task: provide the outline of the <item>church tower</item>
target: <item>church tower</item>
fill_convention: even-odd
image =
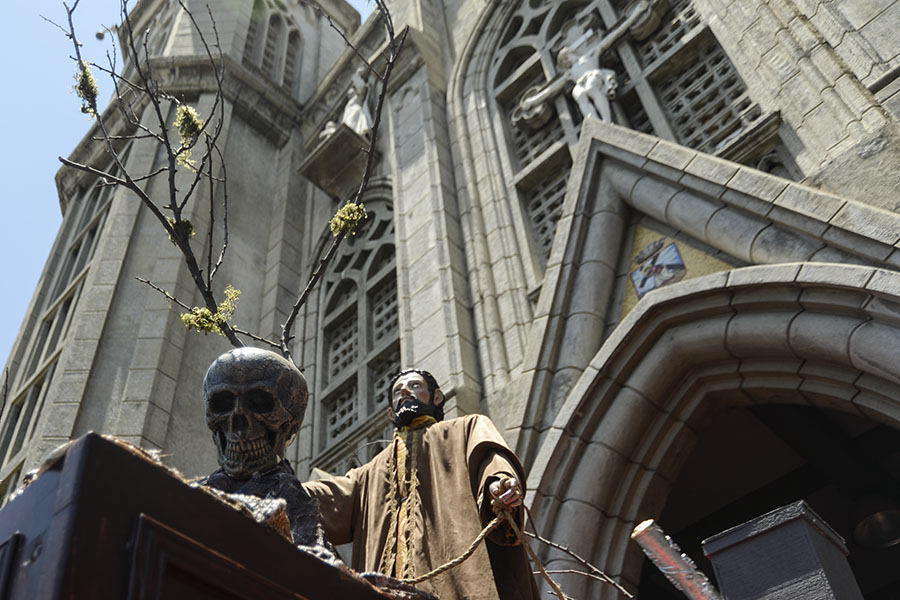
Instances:
[[[8,363],[8,399],[0,427],[0,477],[5,495],[18,485],[24,469],[33,468],[51,448],[91,430],[112,434],[149,448],[179,447],[172,463],[191,472],[215,467],[207,432],[198,418],[204,411],[199,385],[210,361],[228,347],[223,338],[189,335],[166,299],[134,277],[147,278],[191,305],[198,303],[179,254],[156,221],[134,196],[81,171],[63,167],[56,177],[64,219]],[[129,15],[136,32],[145,32],[149,60],[145,63],[165,91],[210,118],[217,91],[213,69],[222,68],[215,45],[217,37],[224,57],[224,124],[219,143],[228,166],[229,254],[220,279],[245,291],[237,318],[251,330],[269,332],[277,325],[276,300],[284,286],[296,286],[305,249],[296,233],[304,217],[290,201],[298,185],[296,169],[303,106],[345,46],[324,15],[349,33],[359,26],[359,15],[342,0],[322,0],[315,5],[289,0],[248,0],[214,3],[215,31],[204,2],[186,2],[216,60],[212,64],[188,13],[174,0],[142,0]],[[106,107],[102,117],[114,136],[135,134],[138,122],[153,129],[156,122],[151,106],[127,97]],[[117,144],[117,151],[133,177],[149,173],[160,167],[158,147],[140,138]],[[106,171],[111,161],[93,128],[69,158]],[[207,227],[208,190],[199,189],[189,209],[198,234]],[[146,189],[153,198],[165,197],[164,181],[151,180]],[[174,106],[164,105],[168,125],[174,120]],[[123,76],[135,77],[135,64],[125,64]],[[124,26],[119,28],[120,48],[128,43]],[[195,247],[205,253],[202,240]]]
[[[418,367],[434,373],[445,395],[447,416],[488,414],[528,471],[528,504],[541,534],[568,547],[641,596],[666,597],[668,584],[628,538],[634,525],[654,517],[702,567],[701,539],[802,498],[848,542],[851,566],[866,598],[900,598],[900,532],[886,531],[887,547],[874,547],[855,528],[900,510],[900,201],[900,1],[753,0],[389,0],[395,31],[410,30],[386,92],[369,189],[363,199],[370,218],[341,247],[296,319],[294,355],[312,392],[303,427],[287,453],[299,477],[344,471],[372,458],[390,435],[384,388],[400,367]],[[342,1],[221,0],[212,7],[225,63],[211,65],[190,20],[175,0],[143,0],[132,12],[136,30],[148,31],[149,64],[167,91],[209,117],[218,91],[213,68],[225,66],[222,148],[228,171],[229,250],[217,282],[243,291],[232,323],[265,336],[275,333],[332,239],[327,222],[358,180],[366,134],[360,115],[373,111],[378,77],[359,62],[361,55],[380,68],[387,42],[377,13],[364,22]],[[0,480],[7,493],[49,449],[93,429],[163,451],[169,463],[194,476],[216,467],[199,389],[206,368],[230,344],[218,336],[189,333],[166,298],[134,278],[145,277],[191,306],[200,303],[179,253],[137,199],[82,172],[63,168],[56,178],[65,219],[9,361],[9,400],[0,420]],[[113,103],[103,115],[115,135],[128,134],[155,116],[136,99],[124,113]],[[118,148],[133,173],[150,173],[160,165],[158,147],[140,138]],[[566,593],[577,598],[614,598],[618,593],[604,583],[568,573],[558,577]],[[199,252],[205,252],[209,191],[201,189],[190,209]],[[108,169],[108,156],[90,131],[71,158]],[[207,41],[216,38],[203,2],[191,0],[190,7]],[[571,569],[563,555],[544,548],[541,555],[550,569]],[[325,14],[346,31],[355,51],[330,29]],[[151,179],[147,193],[162,199],[165,186]],[[872,510],[872,497],[890,502]]]

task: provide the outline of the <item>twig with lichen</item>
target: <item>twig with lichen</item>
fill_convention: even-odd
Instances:
[[[317,283],[324,273],[325,269],[336,253],[346,235],[353,230],[343,227],[349,213],[354,226],[360,219],[352,219],[360,211],[365,212],[361,204],[361,199],[367,188],[374,164],[375,152],[384,101],[386,97],[389,80],[392,72],[409,31],[408,27],[404,29],[397,43],[393,37],[393,27],[386,7],[380,16],[387,21],[386,27],[389,32],[389,47],[393,50],[387,61],[381,81],[381,87],[377,100],[372,129],[372,133],[367,152],[367,162],[362,179],[353,199],[338,211],[344,210],[346,214],[338,219],[338,226],[341,230],[336,233],[333,241],[326,255],[319,260],[304,290],[295,303],[282,328],[281,341],[281,353],[291,360],[291,354],[289,345],[293,338],[291,332],[294,321]],[[348,208],[349,204],[360,205],[359,209]],[[376,0],[379,6],[382,6],[381,0]]]
[[[97,88],[89,64],[82,58],[72,18],[77,0],[71,8],[63,1],[67,13],[69,28],[66,34],[73,42],[76,60],[79,67],[76,92],[83,102],[82,109],[95,119],[108,152],[113,159],[118,176],[59,157],[63,164],[102,176],[105,180],[133,191],[159,221],[171,240],[181,251],[189,272],[204,301],[204,307],[197,307],[197,314],[190,308],[191,322],[210,329],[218,328],[235,346],[243,345],[222,315],[228,314],[229,298],[218,304],[212,290],[212,269],[208,266],[205,280],[192,249],[193,223],[182,215],[191,194],[200,180],[209,161],[210,184],[216,179],[213,175],[211,161],[224,120],[222,82],[224,71],[224,59],[218,65],[190,10],[180,2],[182,8],[189,17],[205,47],[219,85],[212,111],[219,110],[217,123],[212,133],[207,136],[207,150],[203,155],[190,187],[179,201],[175,180],[176,164],[190,164],[190,151],[209,126],[192,107],[178,103],[174,127],[179,133],[181,145],[177,151],[170,142],[168,125],[163,115],[162,102],[175,100],[162,90],[153,77],[147,44],[147,34],[142,41],[143,57],[142,61],[126,1],[122,0],[120,5],[124,28],[124,49],[131,58],[136,72],[136,81],[127,80],[115,73],[114,59],[110,58],[110,74],[116,88],[116,102],[124,109],[125,101],[119,83],[125,82],[129,91],[137,91],[146,98],[155,114],[159,132],[152,131],[124,112],[125,120],[140,128],[163,145],[168,166],[142,177],[132,177],[112,145],[113,139],[97,109]],[[166,215],[137,183],[164,173],[168,174],[168,202],[164,207],[171,215]],[[210,12],[218,46],[218,33]],[[211,193],[210,202],[212,207],[216,197]],[[224,246],[220,256],[224,255]]]
[[[72,19],[73,13],[78,4],[76,0],[71,8],[64,2],[69,22],[68,31],[61,27],[72,41],[79,70],[77,76],[76,92],[82,100],[82,109],[96,120],[100,136],[113,160],[116,175],[60,157],[62,163],[102,177],[104,182],[131,190],[159,221],[171,240],[180,250],[191,277],[201,295],[204,306],[188,307],[157,286],[141,279],[183,307],[182,319],[189,329],[223,334],[234,346],[241,346],[240,335],[277,347],[290,359],[291,330],[298,313],[345,237],[354,234],[358,225],[367,215],[361,199],[367,187],[374,164],[376,142],[389,78],[409,30],[396,37],[391,17],[383,0],[376,0],[376,13],[384,26],[387,37],[387,50],[381,53],[386,63],[382,73],[363,57],[327,14],[314,6],[382,83],[375,111],[366,167],[356,195],[336,212],[330,224],[335,237],[329,250],[321,259],[282,327],[281,338],[278,343],[234,327],[228,322],[235,310],[238,291],[227,287],[224,301],[217,303],[212,290],[213,279],[224,260],[228,244],[226,170],[223,156],[217,144],[224,122],[224,95],[223,86],[225,63],[212,10],[207,6],[219,55],[214,55],[193,14],[182,0],[177,2],[188,17],[202,44],[215,74],[217,89],[208,117],[204,119],[196,108],[183,103],[162,90],[154,77],[148,45],[149,30],[138,41],[129,13],[127,0],[121,0],[123,49],[133,65],[135,77],[128,80],[115,72],[115,58],[109,57],[111,69],[98,68],[112,77],[116,92],[115,100],[127,124],[142,131],[142,136],[112,136],[96,106],[98,90],[89,63],[82,58]],[[166,165],[147,175],[132,177],[112,144],[113,140],[151,138],[162,144]],[[200,180],[209,181],[209,222],[205,271],[200,268],[191,244],[194,233],[193,222],[183,214]],[[216,219],[214,183],[221,183],[223,191],[223,242],[217,258],[213,264],[213,229]],[[158,206],[139,184],[167,172],[168,202]],[[152,130],[139,120],[132,104],[136,98],[149,104],[159,130]],[[176,182],[177,166],[185,167],[193,173],[188,189],[179,197]],[[164,102],[175,103],[175,119],[170,125],[165,118]],[[206,149],[197,162],[192,157],[192,152],[202,138]],[[176,148],[169,135],[173,129],[178,133],[180,145]],[[218,158],[221,178],[214,173],[214,157]],[[132,95],[126,102],[125,93]]]

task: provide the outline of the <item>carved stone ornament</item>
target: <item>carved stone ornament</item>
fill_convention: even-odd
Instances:
[[[218,358],[208,369],[204,382],[204,391],[207,424],[212,431],[220,466],[227,475],[236,479],[248,479],[255,473],[276,466],[284,456],[285,449],[293,440],[301,425],[308,398],[308,388],[304,377],[294,365],[276,353],[261,349],[245,347],[229,351]]]

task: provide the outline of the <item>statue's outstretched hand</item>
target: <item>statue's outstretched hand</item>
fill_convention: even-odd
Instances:
[[[518,481],[512,477],[503,477],[498,480],[493,482],[489,486],[489,491],[492,497],[508,511],[522,505],[524,495],[521,487]]]

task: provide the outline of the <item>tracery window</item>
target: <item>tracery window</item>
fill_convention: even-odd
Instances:
[[[368,216],[355,235],[346,238],[323,279],[320,308],[322,331],[320,362],[317,374],[319,406],[315,437],[314,465],[329,472],[342,474],[349,468],[369,459],[383,447],[380,443],[389,433],[385,400],[390,380],[400,367],[399,321],[392,204],[386,188],[375,189],[375,197],[364,200]]]
[[[557,93],[538,106],[524,111],[522,99],[544,91],[548,93],[569,67],[559,62],[563,47],[583,52],[609,38],[611,48],[600,54],[599,66],[614,71],[616,88],[611,110],[613,122],[711,153],[754,165],[778,143],[774,133],[761,144],[759,134],[751,144],[748,133],[773,115],[765,115],[749,96],[745,84],[707,26],[702,21],[688,0],[671,0],[653,28],[644,26],[641,33],[607,38],[627,18],[634,4],[623,0],[573,0],[557,3],[523,0],[502,18],[507,22],[491,60],[487,75],[501,118],[496,121],[509,148],[507,164],[515,192],[520,197],[524,221],[529,225],[537,264],[545,265],[561,213],[572,149],[579,136],[583,116],[571,92],[572,85],[556,87]]]
[[[147,43],[149,52],[153,56],[161,56],[165,54],[167,44],[172,35],[175,16],[181,9],[175,0],[169,0],[166,4],[157,11],[149,25],[145,29],[148,34],[148,38]]]
[[[292,96],[297,97],[301,62],[301,42],[300,28],[280,0],[255,0],[245,41],[242,61],[245,65],[259,67],[265,75],[281,86]]]
[[[85,186],[67,206],[66,213],[54,250],[58,258],[52,263],[43,281],[32,314],[37,317],[22,335],[16,361],[10,366],[7,401],[0,419],[0,473],[5,475],[0,482],[0,500],[4,499],[17,483],[24,457],[23,450],[33,435],[39,420],[54,373],[58,358],[72,327],[72,319],[93,257],[96,251],[111,201],[112,186],[102,186],[98,179]]]

